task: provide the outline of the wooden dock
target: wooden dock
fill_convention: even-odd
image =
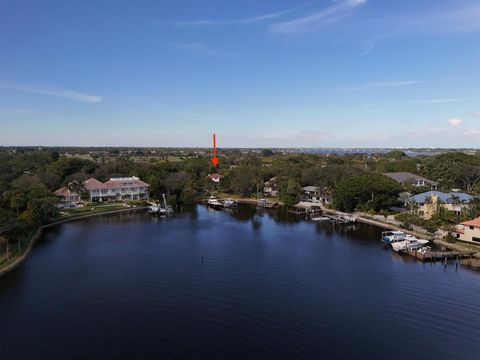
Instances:
[[[324,216],[330,219],[334,226],[335,225],[344,225],[353,224],[356,222],[356,218],[352,217],[353,216],[348,216],[324,214]]]
[[[449,259],[455,260],[468,258],[472,256],[476,251],[427,251],[423,252],[415,250],[408,250],[408,254],[420,260],[425,262],[430,261],[434,262],[439,261],[446,261]]]
[[[313,215],[311,216],[317,215],[321,215],[322,213],[322,209],[302,208],[294,207],[292,207],[288,209],[288,212],[297,215]]]

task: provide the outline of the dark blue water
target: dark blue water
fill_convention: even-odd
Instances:
[[[480,351],[480,274],[460,267],[424,264],[391,253],[379,246],[379,229],[362,224],[351,230],[334,231],[329,224],[320,225],[287,217],[283,214],[260,215],[245,207],[235,214],[211,211],[201,206],[166,220],[150,218],[146,214],[106,216],[64,225],[47,232],[24,265],[0,280],[0,353],[2,359],[347,359],[477,359]]]

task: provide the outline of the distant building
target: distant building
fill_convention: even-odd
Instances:
[[[304,192],[308,201],[315,203],[320,203],[320,195],[319,190],[317,187],[313,186],[306,186],[302,188]]]
[[[463,222],[457,226],[454,235],[457,239],[469,242],[480,243],[480,216],[472,220]]]
[[[322,190],[315,186],[304,186],[303,190],[306,196],[306,200],[313,203],[331,204],[332,202],[332,197],[329,191],[325,190],[327,189]]]
[[[411,185],[415,187],[420,187],[429,186],[431,190],[437,190],[438,184],[437,182],[428,179],[418,175],[412,173],[406,172],[388,172],[382,174],[394,180],[403,185]]]
[[[461,211],[469,206],[470,201],[475,197],[465,193],[459,193],[453,192],[447,193],[436,191],[429,191],[413,196],[408,201],[415,206],[411,211],[429,220],[438,210],[441,207],[454,212],[458,215],[460,215]]]
[[[274,197],[278,195],[277,184],[278,177],[273,177],[268,180],[268,181],[264,183],[264,187],[263,191],[265,196],[269,196]]]
[[[221,175],[217,173],[213,174],[209,174],[208,176],[212,182],[217,183],[219,183],[221,178]]]
[[[80,195],[76,193],[71,191],[68,187],[63,187],[53,192],[56,196],[60,197],[60,206],[63,207],[69,207],[80,202]]]
[[[104,183],[94,178],[91,178],[81,183],[89,194],[90,202],[95,202],[111,200],[148,200],[148,194],[150,185],[144,182],[137,177],[130,177],[110,178],[110,180]],[[61,198],[61,203],[65,206],[78,203],[80,202],[80,195],[68,189],[68,187],[62,187],[54,193]]]

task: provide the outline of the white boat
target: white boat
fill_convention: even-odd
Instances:
[[[223,207],[223,205],[216,197],[212,195],[207,202],[207,205],[213,208],[218,209]]]
[[[356,222],[356,218],[353,216],[345,215],[341,217],[342,219],[346,221],[355,223]]]
[[[265,207],[269,204],[268,203],[266,199],[260,199],[258,200],[257,201],[257,207]]]
[[[225,201],[224,199],[223,206],[226,208],[232,207],[237,205],[237,202],[236,201],[231,199],[232,198],[227,198]]]
[[[314,217],[310,219],[313,221],[326,221],[331,219],[329,217],[325,217],[321,216],[319,217]]]
[[[397,252],[402,251],[415,250],[420,249],[426,245],[427,245],[429,241],[428,240],[418,239],[415,237],[411,235],[406,235],[405,240],[392,243],[391,244],[393,250]]]
[[[429,243],[429,241],[428,240],[420,239],[416,239],[414,240],[409,242],[406,246],[407,250],[418,250],[420,249]]]
[[[422,254],[425,255],[429,252],[431,251],[431,247],[429,246],[425,246],[417,250],[417,252]]]
[[[162,193],[164,206],[162,207],[160,203],[158,202],[151,203],[151,204],[148,209],[149,213],[155,215],[168,215],[174,212],[172,207],[168,205],[165,194],[163,194]]]
[[[159,213],[160,210],[160,206],[158,204],[154,203],[150,205],[148,209],[148,212],[152,214],[155,214]]]
[[[393,243],[392,242],[391,246],[393,250],[393,251],[398,252],[402,251],[406,249],[406,244],[407,246],[408,241],[398,241]]]
[[[404,232],[400,231],[384,231],[386,232],[382,232],[382,241],[388,244],[392,244],[392,243],[405,240],[406,235]]]

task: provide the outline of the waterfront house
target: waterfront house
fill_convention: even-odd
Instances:
[[[302,188],[305,194],[306,198],[309,202],[316,203],[320,203],[320,193],[318,187],[312,186],[306,186]]]
[[[439,209],[441,207],[450,211],[454,211],[457,215],[461,214],[462,210],[469,207],[469,203],[474,197],[468,194],[459,192],[453,192],[447,193],[436,191],[429,191],[413,196],[409,199],[409,203],[413,205],[412,212],[417,214],[429,220]]]
[[[408,172],[388,172],[382,174],[388,177],[403,185],[411,185],[415,187],[430,187],[431,190],[437,190],[438,184],[437,182],[428,179],[418,175]]]
[[[455,230],[453,235],[458,239],[464,241],[476,243],[480,243],[480,217],[475,218],[475,219],[463,222],[458,225]]]
[[[71,207],[80,202],[80,195],[72,191],[67,187],[63,187],[53,192],[56,196],[60,197],[60,204],[59,202],[60,207]]]
[[[305,198],[308,202],[317,203],[327,204],[331,204],[333,199],[331,194],[326,187],[323,191],[317,187],[313,186],[304,186],[303,190],[305,194]]]
[[[221,178],[221,175],[217,173],[213,173],[215,174],[209,174],[208,176],[212,182],[217,183],[219,183]]]
[[[264,187],[263,192],[265,196],[269,196],[274,197],[278,195],[277,184],[278,177],[273,177],[264,183]]]
[[[81,183],[88,193],[90,202],[98,202],[110,200],[148,200],[148,194],[150,185],[144,182],[137,177],[134,176],[130,177],[111,178],[107,182],[103,183],[93,177]],[[64,206],[69,206],[77,204],[80,202],[80,195],[71,190],[67,187],[63,187],[54,193],[61,198],[61,204]]]

